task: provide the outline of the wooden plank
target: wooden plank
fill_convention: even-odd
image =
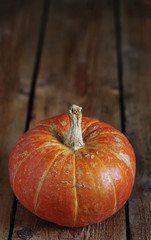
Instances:
[[[58,1],[53,0],[51,5],[47,28],[47,32],[43,50],[40,71],[37,84],[31,126],[39,120],[50,117],[57,114],[66,113],[69,106],[74,103],[83,106],[83,115],[91,116],[107,122],[119,129],[121,128],[120,119],[119,93],[116,66],[115,34],[114,30],[113,9],[112,1],[98,1],[94,3],[83,1],[68,1],[70,0]],[[81,239],[98,239],[109,240],[126,239],[125,210],[123,208],[115,215],[106,221],[96,225],[78,228],[69,228],[63,227],[41,220],[26,210],[19,204],[17,208],[17,212],[13,236],[13,240],[17,240],[20,234],[33,235],[32,240]]]
[[[1,103],[0,112],[0,160],[0,200],[1,204],[0,211],[0,239],[8,239],[13,200],[13,195],[10,186],[8,174],[8,163],[9,155],[13,146],[17,140],[23,133],[25,126],[27,112],[27,108],[34,65],[37,42],[39,34],[39,29],[41,13],[42,0],[37,1],[27,2],[24,1],[21,6],[16,0],[14,4],[9,1],[1,3],[0,12],[0,105]],[[38,10],[34,12],[34,11],[37,6]]]
[[[130,239],[135,240],[141,239],[146,240],[151,239],[151,166],[150,156],[151,150],[150,149],[151,135],[151,96],[150,92],[151,86],[151,30],[151,6],[149,1],[121,1],[122,33],[123,74],[124,86],[124,103],[126,110],[126,133],[134,148],[136,154],[137,164],[137,173],[135,183],[135,187],[129,201],[129,217]]]

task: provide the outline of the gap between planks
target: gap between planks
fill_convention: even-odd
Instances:
[[[121,23],[121,7],[120,0],[114,0],[114,17],[115,27],[116,43],[117,61],[117,68],[119,84],[119,90],[120,94],[119,97],[119,101],[121,117],[121,129],[124,135],[126,135],[125,120],[125,113],[124,98],[123,79],[123,71],[122,52],[122,47],[121,30],[122,28]],[[126,227],[126,234],[127,240],[131,239],[130,238],[130,234],[129,217],[129,205],[128,200],[125,204],[125,209]]]

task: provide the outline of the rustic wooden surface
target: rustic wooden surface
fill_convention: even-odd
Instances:
[[[129,200],[129,238],[135,240],[140,239],[151,240],[151,161],[150,157],[151,151],[151,94],[151,33],[151,3],[148,1],[141,1],[138,3],[129,1],[125,4],[121,4],[121,22],[124,30],[122,36],[123,39],[122,44],[123,66],[123,84],[124,94],[125,116],[125,124],[126,134],[134,147],[136,153],[137,163],[137,172],[134,191]]]
[[[0,240],[15,240],[23,239],[42,240],[74,240],[95,240],[99,239],[104,240],[151,240],[151,165],[150,161],[151,123],[151,96],[150,92],[151,84],[151,70],[150,66],[151,58],[151,4],[147,1],[117,1],[107,0],[102,1],[58,0],[47,0],[21,1],[15,0],[13,5],[10,0],[0,3],[0,105],[0,142],[1,146],[0,153],[0,197],[1,201],[0,214]],[[10,187],[8,175],[8,159],[12,148],[18,138],[30,127],[39,120],[63,113],[67,113],[68,107],[73,103],[83,106],[83,114],[107,122],[125,133],[132,144],[136,153],[137,161],[137,172],[134,190],[128,202],[117,214],[100,224],[78,228],[67,228],[43,221],[22,207],[20,203],[15,200]]]
[[[10,152],[14,144],[24,131],[27,117],[27,107],[29,99],[31,82],[35,63],[35,57],[39,32],[41,13],[41,9],[42,1],[34,1],[31,3],[24,1],[21,7],[16,0],[16,4],[13,4],[7,0],[4,5],[0,3],[0,28],[0,105],[0,158],[0,222],[0,239],[3,240],[8,239],[11,222],[13,217],[12,212],[14,198],[10,186],[8,174],[8,161]],[[33,16],[32,13],[34,10],[37,6],[37,10]]]

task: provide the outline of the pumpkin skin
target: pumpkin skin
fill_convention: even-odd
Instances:
[[[33,128],[28,131],[18,140],[11,153],[9,163],[9,170],[11,186],[16,196],[23,206],[41,218],[64,226],[77,227],[101,222],[116,213],[122,207],[129,197],[133,187],[136,168],[135,154],[131,145],[125,136],[119,131],[110,125],[88,117],[82,117],[81,127],[83,140],[85,144],[81,149],[74,151],[64,145],[62,141],[63,136],[66,136],[70,125],[70,120],[68,115],[61,115],[38,122]]]

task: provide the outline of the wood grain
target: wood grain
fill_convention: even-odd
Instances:
[[[0,199],[1,203],[0,216],[0,239],[8,239],[8,238],[13,201],[13,195],[10,186],[8,174],[8,161],[10,152],[17,139],[21,136],[24,130],[26,121],[27,107],[29,97],[31,81],[33,72],[37,42],[39,31],[41,12],[40,8],[34,15],[32,13],[36,6],[41,7],[41,1],[34,1],[30,4],[25,1],[22,2],[22,6],[17,4],[17,0],[12,6],[11,1],[6,1],[3,6],[1,2],[0,13],[0,42],[1,46],[0,51],[0,101],[1,105],[0,110],[0,152]]]
[[[83,106],[83,115],[91,116],[107,122],[119,129],[121,128],[120,119],[119,93],[116,66],[116,59],[115,38],[112,1],[99,1],[95,2],[87,1],[74,1],[64,0],[62,1],[52,1],[50,9],[46,36],[44,44],[36,91],[34,103],[34,109],[32,116],[31,126],[39,120],[63,113],[67,113],[67,108],[74,103]],[[17,240],[21,230],[23,230],[27,233],[33,234],[32,240],[77,239],[81,240],[85,239],[122,240],[126,239],[125,211],[123,207],[116,215],[102,223],[95,225],[79,228],[67,228],[43,221],[27,211],[18,203],[13,236],[13,240]]]
[[[147,1],[131,2],[133,1],[121,2],[121,10],[122,36],[123,73],[124,87],[124,103],[126,111],[126,130],[127,136],[134,148],[136,154],[137,166],[137,172],[134,190],[129,201],[129,215],[130,235],[130,239],[135,240],[142,239],[147,240],[151,239],[151,165],[150,156],[151,150],[150,146],[151,140],[151,96],[150,92],[151,86],[151,33],[151,5],[149,5]]]

